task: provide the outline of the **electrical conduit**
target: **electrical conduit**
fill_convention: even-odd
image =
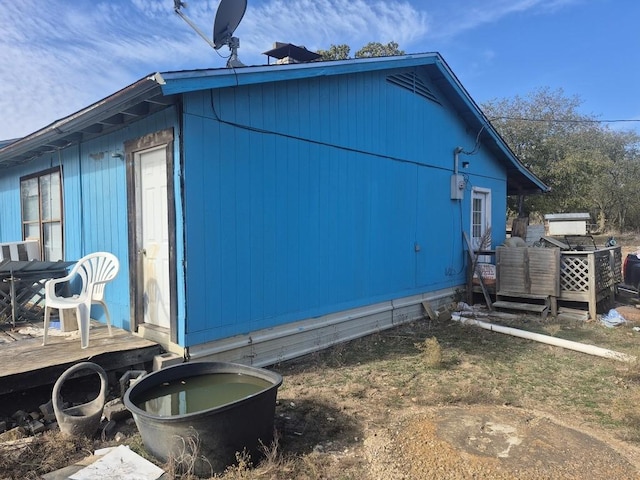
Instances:
[[[453,314],[452,319],[466,325],[474,325],[492,331],[539,342],[572,350],[588,354],[625,362],[636,362],[636,357],[631,355],[602,348],[595,346],[535,333],[504,326],[494,324]]]

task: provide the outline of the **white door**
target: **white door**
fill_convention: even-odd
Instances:
[[[475,250],[489,250],[491,247],[491,220],[490,189],[473,188],[471,198],[472,196],[471,220],[472,248]],[[484,256],[478,259],[480,261],[489,261]]]
[[[143,304],[144,312],[143,319],[146,324],[169,328],[170,324],[171,301],[169,263],[169,224],[167,187],[166,146],[136,153],[136,163],[139,169],[139,181],[141,208],[141,251],[144,282],[143,287]]]

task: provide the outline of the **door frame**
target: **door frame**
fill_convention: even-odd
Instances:
[[[124,143],[126,163],[126,173],[128,208],[128,237],[130,302],[131,328],[134,333],[143,322],[144,308],[144,270],[142,250],[142,207],[140,197],[140,188],[139,165],[135,163],[138,152],[165,146],[167,180],[167,197],[169,256],[170,317],[169,340],[177,344],[177,273],[176,250],[176,222],[175,195],[173,175],[174,167],[174,132],[171,127]]]

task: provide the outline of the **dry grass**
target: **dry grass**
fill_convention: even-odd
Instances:
[[[634,413],[640,394],[640,372],[633,366],[453,323],[440,324],[424,320],[276,367],[286,376],[281,390],[279,413],[290,419],[284,422],[283,450],[290,453],[287,473],[269,478],[358,478],[357,470],[363,467],[358,455],[340,455],[345,451],[358,451],[368,426],[388,424],[394,411],[443,405],[507,405],[548,411],[563,418],[572,419],[578,424],[603,429],[625,441],[638,442],[640,438],[640,416]],[[629,328],[606,329],[594,322],[544,323],[524,318],[513,326],[635,354],[637,334]],[[340,424],[342,428],[329,429],[331,424]]]
[[[283,456],[280,451],[277,437],[269,446],[262,444],[261,451],[263,457],[255,467],[253,460],[250,455],[245,452],[236,452],[236,464],[228,467],[223,474],[213,477],[228,480],[243,480],[258,479],[265,480],[285,478],[294,471],[294,461]]]
[[[415,347],[422,352],[423,359],[426,366],[432,368],[438,368],[442,367],[443,359],[442,350],[438,341],[436,337],[431,337],[424,340],[424,342],[415,344]]]
[[[93,441],[83,437],[72,439],[58,432],[46,432],[39,436],[27,438],[15,441],[12,445],[5,445],[0,454],[0,478],[25,479],[38,479],[42,474],[62,468],[69,464],[69,459],[80,458],[91,455],[94,449]]]
[[[200,455],[200,440],[197,432],[193,431],[185,437],[177,437],[180,444],[179,454],[170,456],[164,468],[168,475],[172,478],[179,478],[185,480],[190,480],[199,478],[195,474],[197,462],[201,462],[205,465],[210,464],[206,458]]]

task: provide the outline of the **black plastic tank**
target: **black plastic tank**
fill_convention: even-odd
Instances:
[[[236,453],[245,451],[255,459],[261,454],[260,445],[268,446],[272,442],[277,391],[282,382],[282,376],[269,370],[234,363],[214,362],[191,362],[168,367],[145,376],[126,391],[124,398],[125,406],[131,411],[146,450],[163,463],[171,459],[175,462],[194,465],[194,474],[201,476],[210,476],[214,473],[221,472],[236,461]]]

